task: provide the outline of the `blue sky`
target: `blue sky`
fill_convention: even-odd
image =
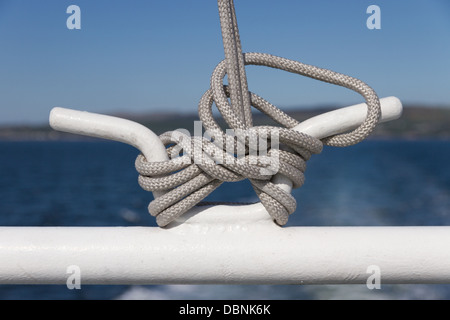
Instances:
[[[196,112],[198,101],[209,85],[209,79],[214,66],[224,58],[216,0],[172,0],[168,1],[130,0],[0,0],[0,124],[46,123],[51,107],[58,106],[103,113],[126,111],[137,113],[151,111]],[[313,1],[287,0],[235,0],[242,45],[245,52],[265,52],[327,68],[359,78],[373,87],[380,97],[394,95],[406,103],[419,103],[429,105],[450,105],[450,1],[444,0],[317,0]],[[362,102],[360,95],[349,90],[288,73],[257,66],[247,66],[249,89],[262,96],[274,104],[286,110],[293,107],[336,106]],[[67,8],[71,3],[81,7],[81,30],[70,30],[66,28]],[[366,27],[367,7],[373,3],[381,8],[381,30],[370,30]]]

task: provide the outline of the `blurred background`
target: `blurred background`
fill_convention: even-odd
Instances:
[[[130,146],[55,132],[48,125],[48,114],[56,106],[120,116],[140,122],[158,133],[179,128],[193,129],[199,99],[208,88],[212,70],[224,57],[216,1],[62,0],[0,0],[0,226],[155,226],[154,220],[146,210],[152,195],[138,187],[134,161],[139,152]],[[327,148],[308,162],[305,185],[293,193],[298,202],[297,210],[290,218],[289,225],[331,226],[450,225],[450,18],[450,3],[445,0],[401,0],[297,1],[235,0],[239,28],[244,52],[264,52],[326,68],[358,78],[369,84],[381,97],[396,96],[404,103],[404,112],[400,120],[379,125],[369,139],[349,148]],[[0,299],[353,299],[450,299],[450,285],[385,285],[381,289],[370,291],[364,286],[85,286],[80,290],[69,290],[64,286],[0,286]],[[249,89],[300,120],[331,109],[362,102],[362,98],[352,91],[286,72],[255,66],[247,66]],[[208,198],[223,201],[258,201],[248,182],[235,184],[225,184]],[[381,10],[381,29],[369,29],[367,8],[375,3]],[[70,5],[77,5],[81,10],[80,29],[68,29],[66,23],[71,14],[65,12]],[[257,123],[265,123],[266,119],[255,113]]]

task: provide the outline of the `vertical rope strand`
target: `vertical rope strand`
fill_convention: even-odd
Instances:
[[[218,0],[218,5],[221,28],[225,57],[230,94],[231,106],[234,111],[236,116],[240,118],[247,127],[252,127],[252,122],[251,109],[243,55],[242,50],[235,12],[233,0]]]

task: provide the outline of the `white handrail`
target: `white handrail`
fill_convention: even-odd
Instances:
[[[201,213],[187,217],[185,223],[167,228],[143,227],[0,227],[0,284],[66,284],[71,266],[79,267],[81,284],[311,284],[365,284],[376,270],[381,283],[450,283],[450,227],[278,227],[256,205],[245,208],[203,208]]]

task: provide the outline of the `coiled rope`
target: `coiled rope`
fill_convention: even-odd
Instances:
[[[147,162],[143,155],[138,156],[135,163],[139,176],[138,182],[143,189],[149,191],[165,191],[163,195],[155,198],[148,206],[150,214],[156,217],[156,221],[159,226],[165,226],[199,203],[225,181],[231,182],[249,179],[261,202],[273,219],[280,225],[286,224],[288,217],[296,210],[296,199],[273,183],[271,179],[275,173],[280,173],[291,180],[295,189],[303,184],[307,160],[314,154],[320,153],[324,144],[341,147],[355,144],[366,138],[372,131],[378,122],[381,112],[379,99],[373,89],[363,82],[352,77],[299,62],[263,53],[242,53],[241,45],[233,0],[218,0],[218,4],[225,55],[225,59],[217,65],[212,74],[209,90],[205,92],[200,101],[198,110],[200,119],[210,138],[190,135],[182,131],[169,131],[159,136],[167,149],[169,160],[164,162]],[[330,136],[321,140],[291,129],[300,123],[255,93],[249,92],[244,65],[260,65],[287,71],[351,89],[362,95],[368,107],[366,120],[352,132]],[[282,127],[268,126],[253,126],[251,107],[256,108],[277,122]],[[217,107],[226,123],[233,132],[225,132],[214,119],[212,112],[213,103]],[[251,141],[261,141],[261,139],[271,142],[276,141],[281,144],[282,148],[274,148],[272,144],[257,143],[252,145]],[[222,83],[227,75],[228,85]]]

